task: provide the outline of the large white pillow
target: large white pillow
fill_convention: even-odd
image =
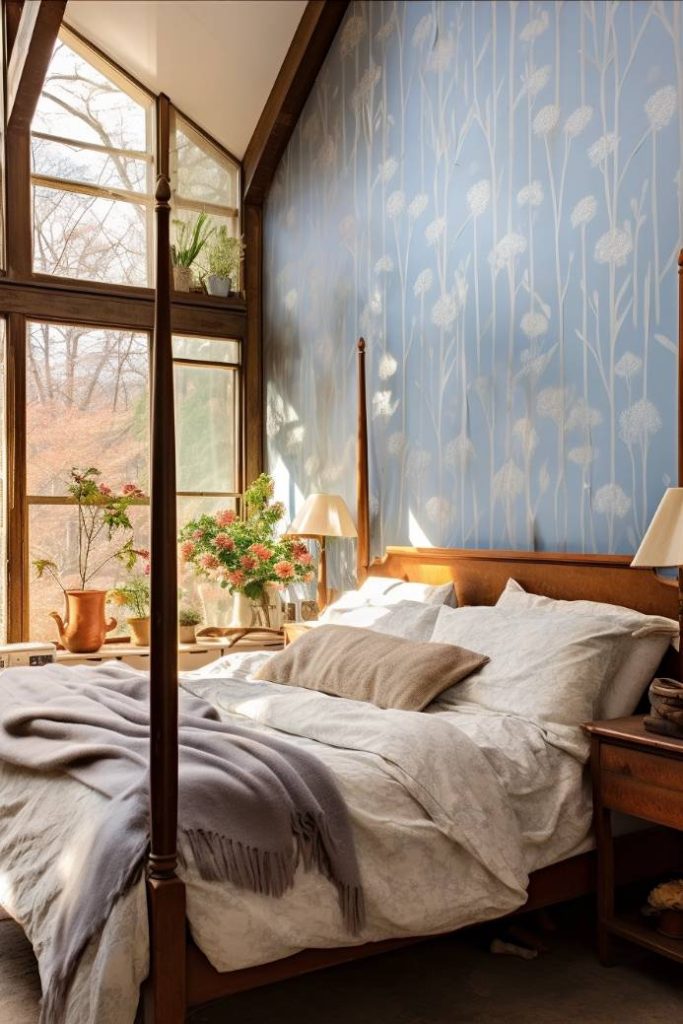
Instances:
[[[394,604],[405,601],[419,602],[425,604],[440,606],[446,604],[452,606],[456,605],[454,585],[450,583],[438,586],[414,582],[409,582],[389,577],[368,576],[359,589],[343,592],[335,603],[327,608],[321,617],[322,621],[330,621],[329,614],[332,609],[343,609],[356,608],[371,605],[381,605]]]
[[[500,607],[471,606],[454,609],[441,607],[431,641],[464,646],[489,656],[490,662],[462,683],[444,692],[438,702],[451,707],[478,707],[538,723],[547,741],[583,759],[587,756],[587,742],[579,725],[595,717],[604,683],[616,670],[633,646],[631,631],[615,619],[604,616],[555,615],[550,629],[547,612],[536,609],[512,610]]]
[[[340,608],[336,605],[331,606],[321,618],[320,623],[359,627],[396,636],[416,642],[425,642],[431,639],[438,614],[441,606],[413,601],[403,601],[393,604],[370,604],[352,608]]]
[[[626,716],[633,713],[659,666],[671,642],[679,633],[678,623],[674,620],[659,616],[647,615],[626,607],[586,600],[568,601],[527,593],[517,581],[510,579],[497,603],[497,607],[520,611],[532,609],[541,610],[549,614],[572,614],[588,616],[600,615],[615,620],[631,631],[635,642],[632,650],[610,679],[606,680],[596,711],[597,717],[607,719]]]

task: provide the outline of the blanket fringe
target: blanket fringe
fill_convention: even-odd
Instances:
[[[355,936],[364,926],[365,912],[363,892],[359,886],[348,884],[338,877],[333,869],[329,853],[332,843],[323,816],[318,820],[307,814],[299,814],[291,821],[295,843],[287,851],[267,851],[244,845],[218,833],[201,830],[184,830],[183,834],[188,844],[200,876],[207,881],[228,881],[238,887],[262,894],[280,897],[293,886],[297,868],[301,862],[306,871],[316,868],[336,887],[345,927]]]

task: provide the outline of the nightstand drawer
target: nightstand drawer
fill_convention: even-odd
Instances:
[[[601,796],[604,806],[663,825],[683,829],[683,761],[610,744],[603,744],[601,751]]]

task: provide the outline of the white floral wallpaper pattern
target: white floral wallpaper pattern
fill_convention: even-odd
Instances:
[[[666,485],[674,478],[676,453],[677,253],[683,241],[680,173],[683,165],[683,8],[667,0],[632,2],[388,2],[352,3],[280,166],[266,209],[265,303],[268,458],[283,497],[293,504],[312,490],[339,491],[354,506],[355,337],[368,339],[375,552],[388,543],[616,551],[633,551]]]

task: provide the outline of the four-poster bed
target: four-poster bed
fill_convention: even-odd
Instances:
[[[156,264],[157,300],[153,350],[151,523],[152,533],[151,728],[151,839],[146,882],[150,930],[150,974],[144,988],[144,1013],[147,1024],[182,1024],[187,1009],[236,992],[391,949],[420,939],[404,937],[349,947],[309,949],[275,961],[226,973],[215,970],[189,936],[185,913],[185,885],[177,875],[178,695],[176,615],[176,548],[173,395],[170,318],[169,179],[161,175],[156,192],[157,246]],[[677,594],[644,571],[630,568],[628,556],[615,556],[444,549],[388,548],[384,557],[370,564],[369,474],[365,374],[365,342],[358,343],[358,427],[357,512],[359,581],[369,573],[432,583],[453,581],[460,604],[494,604],[510,575],[534,593],[570,600],[587,597],[673,618],[678,616]],[[538,908],[587,893],[593,889],[593,853],[583,853],[532,873],[524,910]],[[664,841],[654,849],[643,834],[624,838],[623,878],[631,879],[670,865],[674,847]],[[276,902],[272,904],[272,915],[280,913]]]

